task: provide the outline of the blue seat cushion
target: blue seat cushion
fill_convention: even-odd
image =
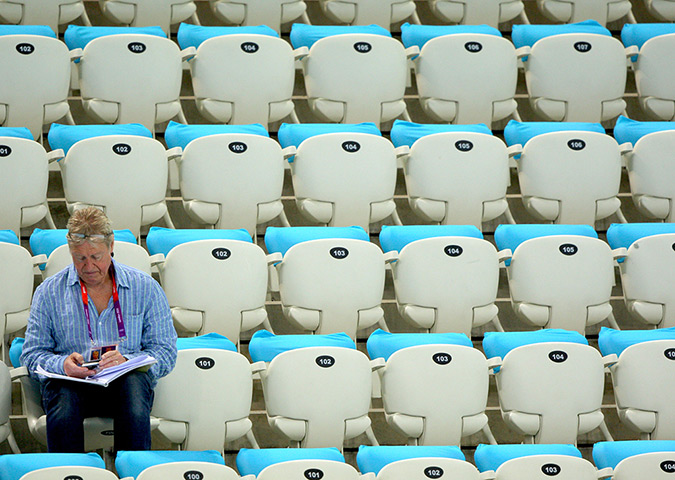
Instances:
[[[484,237],[478,228],[472,225],[420,225],[386,226],[382,227],[379,237],[381,247],[384,252],[395,251],[401,251],[408,244],[417,240],[436,237],[457,236],[469,237],[483,239]]]
[[[152,132],[144,126],[139,124],[99,125],[64,125],[54,123],[50,128],[48,135],[48,140],[51,150],[62,149],[66,155],[70,148],[79,141],[95,137],[117,135],[131,135],[152,138]]]
[[[597,34],[602,35],[611,36],[611,32],[596,21],[592,20],[587,20],[582,22],[567,24],[517,25],[513,25],[512,32],[512,41],[516,48],[527,46],[532,46],[539,40],[554,35],[576,33]]]
[[[17,245],[20,245],[20,241],[16,234],[13,230],[0,230],[0,242],[9,243]]]
[[[409,347],[424,345],[440,344],[445,345],[456,345],[470,347],[474,347],[469,337],[462,333],[392,333],[378,329],[370,335],[367,341],[367,350],[371,359],[383,357],[386,362],[393,353],[399,350]]]
[[[0,127],[0,137],[23,138],[29,140],[33,140],[33,137],[29,129],[24,127]]]
[[[637,24],[625,23],[621,31],[621,39],[624,46],[628,47],[634,45],[641,49],[643,44],[652,38],[663,35],[671,34],[675,33],[675,24],[669,23],[639,23]]]
[[[624,459],[637,455],[655,452],[671,452],[675,455],[675,441],[669,440],[631,440],[627,441],[606,441],[596,442],[593,446],[592,457],[597,468],[601,469],[609,467],[613,469]]]
[[[183,150],[193,140],[206,136],[221,134],[252,134],[269,137],[269,133],[262,124],[236,125],[220,125],[216,124],[194,125],[196,124],[186,125],[170,121],[165,131],[165,140],[168,148],[181,147]]]
[[[214,332],[194,337],[178,337],[176,344],[178,350],[205,349],[213,349],[226,350],[236,352],[237,350],[236,345],[224,336]]]
[[[241,476],[250,475],[259,475],[262,470],[267,467],[274,464],[288,461],[301,460],[330,460],[345,463],[345,459],[341,452],[336,448],[273,448],[255,449],[241,448],[238,453],[236,459],[237,470]]]
[[[64,42],[70,50],[78,48],[84,48],[91,41],[97,38],[106,36],[122,34],[139,34],[150,35],[167,38],[166,34],[160,26],[137,27],[123,27],[94,26],[90,27],[70,24],[67,28],[64,34]]]
[[[392,446],[373,446],[361,445],[359,447],[356,459],[359,471],[363,474],[372,472],[376,475],[387,465],[394,462],[402,460],[420,458],[446,458],[466,461],[465,457],[460,448],[456,446],[400,446],[396,445]]]
[[[0,25],[0,35],[4,36],[7,35],[35,35],[57,38],[56,33],[52,29],[52,28],[46,25]]]
[[[421,50],[426,42],[437,37],[456,34],[476,34],[502,36],[501,32],[496,28],[486,25],[420,25],[405,23],[401,26],[401,40],[406,48],[417,45]]]
[[[244,229],[172,229],[160,227],[151,227],[148,233],[146,240],[147,248],[151,255],[161,253],[166,256],[172,248],[181,244],[193,241],[209,239],[237,240],[252,243],[252,239],[248,232]]]
[[[482,473],[490,470],[495,471],[504,463],[510,460],[526,456],[541,455],[564,455],[582,458],[580,451],[574,445],[562,444],[529,444],[497,445],[479,444],[474,455],[474,460],[477,467]]]
[[[395,120],[390,133],[391,140],[395,147],[399,147],[404,145],[411,146],[419,139],[425,136],[439,133],[454,132],[463,132],[482,133],[492,135],[492,131],[484,124],[455,125],[447,124],[421,124],[400,120]]]
[[[506,224],[501,224],[495,230],[494,239],[499,250],[510,249],[513,253],[521,243],[534,238],[546,236],[561,235],[576,235],[594,238],[598,238],[597,232],[589,225],[540,224],[522,224],[518,225]]]
[[[348,133],[365,133],[380,136],[382,135],[377,126],[371,122],[366,122],[357,124],[339,124],[317,123],[293,124],[283,123],[278,130],[278,138],[280,145],[284,148],[291,146],[297,147],[305,140],[316,135],[347,132]]]
[[[356,345],[350,337],[344,333],[309,335],[276,335],[266,330],[259,330],[252,337],[249,344],[249,354],[254,362],[262,361],[269,362],[278,355],[287,351],[308,347],[337,347],[355,349]]]
[[[4,480],[18,480],[24,475],[33,471],[45,468],[60,466],[84,466],[105,469],[105,464],[101,457],[95,453],[22,453],[20,454],[8,454],[0,456],[0,477]]]
[[[612,249],[623,247],[628,248],[636,241],[644,237],[662,234],[671,234],[675,233],[675,223],[628,223],[626,224],[611,224],[607,232],[607,241]]]
[[[68,229],[45,229],[35,228],[29,239],[30,247],[33,255],[45,254],[47,257],[57,248],[68,243],[66,237]],[[121,230],[114,230],[114,241],[118,241],[137,244],[137,240],[131,231],[127,229]]]
[[[587,339],[581,334],[575,331],[571,331],[560,329],[544,329],[543,330],[516,332],[485,332],[483,343],[483,349],[487,358],[501,357],[503,359],[512,350],[519,347],[532,344],[555,342],[574,343],[588,345]]]
[[[285,256],[288,249],[301,242],[319,239],[334,238],[344,238],[370,241],[369,235],[361,226],[352,226],[348,227],[267,227],[264,240],[268,253],[273,253],[278,252]]]
[[[203,26],[181,23],[177,33],[177,40],[181,49],[185,49],[191,46],[197,48],[206,40],[219,36],[236,34],[273,36],[278,38],[279,34],[273,29],[264,25],[252,26]]]
[[[116,456],[115,465],[118,474],[121,478],[128,477],[136,478],[144,469],[154,466],[167,463],[192,461],[193,462],[205,462],[225,465],[224,460],[220,453],[214,450],[196,451],[185,451],[175,450],[165,451],[156,450],[152,451],[119,451]]]
[[[511,146],[517,144],[524,146],[530,139],[538,135],[554,132],[565,131],[584,131],[595,132],[604,134],[607,132],[600,123],[574,122],[519,122],[514,120],[510,120],[504,130],[504,137],[507,145]]]
[[[319,26],[296,23],[292,25],[290,36],[292,46],[296,49],[303,46],[311,48],[314,43],[323,38],[336,35],[347,34],[371,34],[391,37],[391,33],[387,30],[377,25],[353,26],[321,25]]]
[[[626,348],[639,343],[662,340],[675,340],[675,327],[649,330],[617,330],[606,327],[602,327],[599,334],[598,341],[599,348],[603,355],[615,354],[619,357]]]
[[[617,119],[613,134],[618,143],[630,143],[634,146],[642,137],[651,133],[662,131],[675,130],[675,122],[655,121],[637,121],[621,116]]]
[[[17,368],[22,365],[20,359],[24,343],[25,343],[25,339],[21,337],[15,337],[12,341],[9,351],[9,355],[10,361],[13,367]]]

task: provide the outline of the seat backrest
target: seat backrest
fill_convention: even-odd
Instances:
[[[320,4],[324,12],[332,19],[342,23],[347,23],[351,25],[370,25],[375,24],[390,30],[392,24],[399,22],[408,17],[415,12],[415,6],[414,1],[408,0],[351,0],[347,1],[321,0]]]
[[[52,480],[56,478],[80,478],[83,480],[116,480],[118,477],[113,473],[103,468],[80,466],[57,466],[53,467],[47,467],[29,472],[22,476],[19,480]]]
[[[581,121],[596,122],[603,119],[603,102],[622,98],[625,88],[627,72],[624,48],[620,41],[610,36],[594,34],[571,33],[548,36],[539,40],[534,44],[526,62],[526,78],[530,99],[549,99],[566,102],[563,121]]]
[[[25,453],[17,455],[3,455],[0,461],[0,473],[3,479],[12,480],[26,479],[37,480],[43,480],[59,478],[67,478],[71,476],[78,476],[84,480],[110,480],[118,477],[106,470],[104,462],[97,453]]]
[[[0,62],[6,66],[0,86],[0,108],[4,109],[1,125],[12,127],[29,127],[35,139],[40,137],[45,119],[45,107],[63,104],[62,116],[68,113],[67,101],[70,83],[70,54],[64,43],[54,38],[38,35],[0,35]],[[54,2],[44,8],[50,8]],[[55,118],[47,121],[59,120]]]
[[[218,16],[222,17],[227,23],[251,26],[265,25],[279,32],[281,24],[290,22],[304,13],[306,9],[306,3],[302,0],[209,0],[213,11]]]
[[[562,131],[547,133],[535,136],[524,145],[523,152],[518,162],[519,182],[524,201],[531,197],[559,201],[559,214],[554,222],[565,224],[595,224],[598,201],[616,197],[619,193],[622,165],[621,155],[617,142],[610,136],[596,132],[582,131]]]
[[[19,236],[23,217],[22,209],[39,205],[46,203],[49,170],[47,156],[43,147],[35,141],[22,138],[0,137],[0,229],[11,229]]]
[[[476,25],[487,24],[497,28],[499,23],[507,21],[517,16],[523,11],[524,5],[522,1],[518,0],[473,0],[468,2],[459,0],[428,0],[433,12],[444,20],[454,23],[460,23],[464,25]]]
[[[515,96],[517,77],[517,60],[514,45],[504,38],[494,35],[467,33],[458,33],[434,38],[424,45],[416,62],[416,85],[421,99],[429,98],[457,102],[457,114],[452,123],[465,124],[483,123],[490,125],[493,119],[494,102],[511,99]]]
[[[675,452],[671,451],[667,452],[659,452],[645,453],[629,457],[619,463],[614,469],[614,474],[612,478],[615,480],[638,480],[642,478],[648,478],[656,480],[667,480],[672,478],[673,465],[675,464]]]
[[[372,204],[392,200],[395,188],[397,171],[396,156],[393,145],[387,139],[375,135],[360,133],[334,133],[312,136],[300,144],[291,167],[294,192],[297,200],[310,199],[332,204],[332,214],[329,224],[333,226],[345,226],[360,225],[368,232],[371,216]]]
[[[620,18],[626,15],[631,9],[631,2],[624,0],[596,0],[592,2],[588,2],[584,0],[537,0],[537,5],[540,11],[553,20],[568,23],[580,22],[591,19],[596,21],[603,25]]]
[[[21,246],[8,243],[0,242],[0,281],[0,338],[4,338],[6,334],[14,332],[25,327],[27,322],[33,289],[33,264],[30,253]],[[4,347],[0,350],[4,353]]]
[[[257,310],[264,312],[268,278],[266,256],[263,250],[255,244],[243,241],[211,239],[195,241],[181,244],[171,249],[161,270],[161,282],[172,309],[186,310],[200,313],[202,321],[199,333],[217,332],[227,337],[234,343],[238,344],[241,329],[253,328],[244,324],[246,312]]]
[[[315,459],[317,460],[294,460],[272,464],[261,471],[257,476],[257,480],[295,479],[300,480],[304,478],[319,478],[329,480],[358,480],[361,476],[355,468],[347,463],[331,460]]]
[[[168,175],[168,163],[166,151],[159,141],[149,138],[125,135],[89,138],[76,143],[69,151],[65,159],[60,161],[64,190],[67,202],[74,204],[93,205],[103,207],[107,215],[117,228],[129,228],[135,236],[139,236],[144,207],[164,202]]]
[[[448,132],[424,136],[415,142],[410,151],[410,155],[404,164],[404,169],[407,193],[411,199],[429,199],[445,202],[446,213],[441,223],[459,225],[475,225],[481,228],[484,211],[484,203],[504,198],[509,181],[509,163],[506,145],[499,138],[481,133],[467,132]]]
[[[675,102],[675,88],[668,80],[675,72],[675,62],[670,54],[675,47],[675,33],[657,36],[644,43],[634,64],[636,84],[641,97],[654,97]],[[663,120],[673,120],[672,116]]]
[[[304,65],[304,74],[307,93],[310,99],[323,99],[344,103],[344,112],[343,123],[374,122],[379,126],[383,103],[402,100],[405,91],[408,65],[404,46],[397,40],[383,35],[365,34],[341,34],[326,37],[317,41],[312,47]]]
[[[131,266],[152,276],[152,268],[149,254],[144,248],[137,244],[121,241],[116,241],[114,245],[115,260],[125,265]],[[72,263],[72,259],[68,245],[62,245],[54,250],[49,256],[43,272],[43,278],[49,277],[57,273]]]
[[[122,1],[116,0],[104,0],[100,3],[104,14],[116,22],[140,27],[157,25],[162,27],[165,32],[170,33],[170,26],[187,19],[196,11],[196,4],[190,0],[134,0],[130,1],[126,0]]]
[[[283,306],[289,306],[318,311],[320,319],[315,333],[329,333],[344,332],[355,339],[360,311],[379,307],[382,301],[385,273],[383,254],[376,245],[366,241],[344,238],[339,239],[320,239],[298,243],[289,249],[278,267],[281,301]]]
[[[230,123],[237,124],[261,123],[266,126],[270,120],[270,110],[273,103],[290,101],[293,92],[295,76],[294,55],[291,47],[288,42],[273,36],[242,33],[215,37],[205,41],[200,45],[196,56],[190,62],[194,91],[197,98],[216,100],[233,104]]]
[[[334,347],[307,347],[284,352],[274,357],[268,366],[263,383],[263,389],[267,413],[270,418],[278,416],[300,420],[304,420],[306,425],[303,445],[310,447],[342,447],[344,440],[346,420],[359,418],[368,415],[370,403],[372,376],[369,361],[365,354],[348,348]],[[340,401],[334,402],[337,397]]]
[[[17,0],[10,2],[4,2],[0,9],[0,13],[8,23],[16,23],[24,25],[48,25],[53,31],[58,33],[58,25],[67,23],[81,16],[85,11],[84,2],[81,0],[51,0],[47,3],[43,3],[35,0]]]
[[[593,446],[593,461],[600,468],[613,468],[613,480],[637,480],[641,478],[650,478],[661,480],[672,478],[673,464],[675,460],[675,442],[671,440],[628,440],[624,441],[610,441],[596,442]]]
[[[501,465],[496,472],[495,480],[518,480],[524,478],[535,480],[548,480],[551,476],[555,475],[556,479],[565,480],[594,480],[598,478],[598,473],[595,467],[589,461],[584,459],[566,455],[531,455],[509,460]]]
[[[260,205],[280,201],[284,178],[284,160],[281,148],[278,143],[267,137],[249,134],[223,134],[202,137],[189,143],[183,153],[180,164],[180,183],[183,200],[187,202],[192,200],[220,205],[220,217],[214,226],[219,229],[246,228],[251,235],[255,234]]]

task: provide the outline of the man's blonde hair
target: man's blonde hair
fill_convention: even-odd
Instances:
[[[113,240],[113,234],[112,223],[102,210],[96,207],[90,206],[75,211],[68,221],[67,225],[68,233],[67,237],[69,245],[79,245],[85,241],[95,241],[90,238],[78,239],[72,238],[71,234],[96,235],[104,235],[104,241],[109,247]]]

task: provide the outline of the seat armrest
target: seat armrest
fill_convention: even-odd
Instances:
[[[522,59],[523,57],[528,56],[531,54],[531,47],[528,46],[524,46],[519,48],[516,50],[516,55],[518,59]]]
[[[175,160],[179,160],[182,156],[182,148],[180,147],[175,147],[166,151],[168,161]]]
[[[71,61],[80,60],[83,54],[83,49],[81,48],[77,48],[70,51],[70,57]]]
[[[297,150],[295,146],[288,146],[282,150],[282,153],[284,160],[288,160],[288,159],[296,154]]]
[[[607,467],[597,471],[597,477],[598,479],[608,477],[612,477],[613,475],[613,470],[611,467]]]
[[[151,266],[156,267],[154,266],[161,267],[164,262],[165,262],[165,258],[163,253],[158,253],[156,254],[151,256],[150,259]]]
[[[46,264],[47,260],[47,256],[44,254],[40,254],[32,257],[33,266],[37,266],[41,265]]]
[[[603,363],[604,367],[609,367],[617,363],[618,361],[618,357],[617,355],[612,353],[603,357]]]
[[[625,48],[625,56],[629,58],[634,56],[639,55],[639,49],[636,45],[632,45],[630,46]]]
[[[420,49],[416,44],[405,49],[407,59],[410,59],[415,56],[419,55],[420,51]]]
[[[508,158],[513,158],[517,155],[518,155],[522,154],[523,146],[520,144],[516,144],[507,148]]]
[[[278,263],[282,262],[283,258],[283,255],[279,252],[275,252],[267,255],[267,262],[268,266],[277,264]]]
[[[493,357],[487,360],[488,369],[491,370],[491,373],[495,374],[494,370],[497,368],[502,366],[503,362],[502,358],[500,357]]]
[[[394,250],[384,253],[384,258],[385,264],[390,264],[397,261],[399,257],[399,252],[398,252]]]
[[[12,380],[19,378],[25,377],[29,375],[28,370],[26,366],[23,366],[15,368],[9,370],[10,376]]]
[[[181,50],[181,60],[183,61],[192,59],[197,54],[197,50],[194,46],[190,46],[185,49]]]
[[[379,370],[385,367],[387,365],[384,359],[385,358],[379,357],[370,361],[371,370],[374,372]]]
[[[63,150],[61,149],[57,149],[51,151],[47,153],[47,159],[50,164],[56,161],[58,161],[64,158],[65,154]]]
[[[500,264],[504,264],[506,261],[511,259],[512,257],[512,251],[509,249],[505,249],[498,252],[498,260]]]

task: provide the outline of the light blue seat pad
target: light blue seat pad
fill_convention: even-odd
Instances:
[[[395,147],[399,147],[404,145],[411,146],[419,139],[425,136],[439,133],[452,132],[464,132],[481,133],[493,135],[492,131],[484,124],[455,125],[447,124],[421,124],[400,120],[395,120],[390,133],[391,140]]]
[[[45,254],[47,257],[57,248],[68,243],[66,236],[68,229],[44,229],[36,228],[31,235],[29,239],[29,244],[33,255]],[[137,244],[137,240],[133,234],[128,228],[121,230],[114,230],[114,241],[118,241]]]
[[[662,234],[671,234],[675,233],[675,223],[628,223],[626,224],[611,224],[607,232],[607,241],[612,249],[623,247],[628,248],[636,241],[644,237]]]
[[[534,238],[546,236],[561,235],[576,235],[589,237],[598,239],[598,235],[594,228],[589,225],[542,224],[522,224],[518,225],[506,224],[501,224],[495,229],[494,240],[499,250],[510,249],[513,253],[521,243]]]
[[[106,36],[122,34],[141,34],[150,35],[167,38],[166,34],[160,26],[137,27],[123,27],[94,26],[90,27],[70,24],[67,28],[64,34],[64,42],[70,50],[78,48],[84,48],[91,41],[97,38]]]
[[[278,130],[278,141],[283,148],[290,146],[298,147],[304,140],[317,135],[333,133],[340,133],[344,132],[351,133],[364,133],[382,136],[381,132],[375,124],[371,122],[365,122],[357,124],[340,124],[318,123],[294,124],[283,123]]]
[[[670,130],[675,130],[675,122],[657,121],[638,121],[621,116],[618,117],[613,133],[614,137],[619,144],[626,143],[630,143],[634,146],[642,137],[651,133]]]
[[[649,23],[637,24],[625,23],[621,31],[621,39],[624,46],[628,47],[634,45],[641,49],[643,44],[653,37],[675,33],[675,24],[669,23]]]
[[[597,468],[601,469],[609,467],[614,469],[623,460],[629,457],[642,454],[656,452],[673,452],[675,458],[675,441],[669,440],[630,440],[628,441],[602,441],[594,443],[592,454],[594,462]]]
[[[0,242],[9,243],[17,245],[20,245],[20,241],[16,234],[13,230],[0,230]]]
[[[301,460],[330,460],[345,463],[345,459],[341,452],[336,448],[273,448],[255,449],[241,448],[238,453],[236,459],[237,470],[241,476],[249,475],[253,475],[257,476],[264,468],[274,464],[288,461]]]
[[[516,332],[484,332],[483,349],[487,358],[501,357],[503,359],[512,350],[519,347],[532,344],[553,342],[574,343],[588,345],[587,339],[581,334],[575,331],[571,331],[560,329],[543,329],[543,330]]]
[[[611,36],[611,32],[596,21],[592,20],[585,20],[587,21],[569,24],[514,25],[512,28],[512,41],[516,48],[527,46],[532,46],[539,40],[543,38],[555,35],[577,33],[595,34]]]
[[[265,235],[265,245],[268,253],[273,253],[278,252],[285,256],[288,249],[298,243],[311,240],[331,238],[344,238],[370,241],[369,235],[361,226],[352,226],[348,227],[267,227]]]
[[[46,25],[0,25],[0,36],[11,35],[33,35],[44,36],[53,38],[57,38],[56,33],[52,29],[52,28]]]
[[[644,330],[617,330],[606,327],[602,327],[599,333],[598,342],[599,349],[604,356],[611,354],[615,354],[619,357],[626,348],[639,343],[662,340],[675,340],[675,327],[658,329]]]
[[[382,227],[379,237],[381,247],[384,252],[395,251],[400,251],[409,243],[422,239],[445,236],[456,236],[469,237],[483,239],[484,237],[478,228],[472,225],[424,225],[386,226]]]
[[[17,368],[21,366],[20,358],[25,340],[24,338],[20,337],[15,337],[12,342],[9,351],[9,355],[10,361],[13,367]]]
[[[221,134],[252,134],[269,137],[269,133],[262,124],[235,125],[221,125],[215,124],[193,125],[186,125],[170,121],[165,131],[165,140],[168,148],[181,147],[183,150],[193,140],[206,136]]]
[[[420,458],[446,458],[466,461],[465,457],[460,448],[456,446],[381,446],[373,446],[361,445],[359,447],[356,459],[359,471],[363,474],[372,472],[376,475],[387,465],[394,462],[402,460]]]
[[[178,337],[176,344],[178,350],[205,349],[216,349],[237,352],[237,346],[226,337],[214,332],[194,337]]]
[[[177,33],[177,40],[181,49],[185,49],[191,46],[197,48],[205,41],[211,38],[225,35],[240,34],[251,35],[249,34],[271,36],[279,38],[279,34],[273,29],[265,25],[251,26],[203,26],[181,23]]]
[[[308,347],[339,347],[343,348],[356,349],[355,343],[347,334],[343,333],[308,335],[299,334],[297,335],[276,335],[264,329],[256,332],[252,337],[249,344],[249,354],[254,362],[261,361],[270,362],[275,357],[280,354],[291,350]]]
[[[604,134],[607,132],[600,123],[574,122],[519,122],[514,120],[510,120],[504,130],[504,137],[507,145],[511,146],[517,144],[524,146],[530,139],[538,135],[554,132],[565,131],[584,131],[595,132]]]
[[[0,477],[4,480],[18,480],[27,473],[44,468],[60,466],[84,466],[105,469],[105,464],[101,457],[95,453],[23,453],[19,454],[8,454],[0,456]]]
[[[151,227],[146,238],[146,243],[148,250],[151,255],[161,253],[166,256],[172,248],[181,244],[192,241],[211,239],[238,240],[252,243],[252,239],[247,230],[243,229],[172,229],[160,227]]]
[[[476,34],[502,36],[501,32],[496,28],[486,25],[420,25],[405,23],[401,26],[401,40],[406,48],[417,45],[421,50],[426,42],[437,37],[456,34]]]
[[[291,26],[290,38],[293,48],[298,48],[303,46],[310,48],[317,41],[326,37],[344,34],[369,34],[380,35],[390,37],[392,36],[390,32],[384,28],[377,25],[351,26],[323,25],[319,26],[296,23]]]
[[[177,462],[205,462],[225,465],[224,459],[219,452],[214,450],[196,451],[185,451],[175,450],[165,451],[155,450],[153,451],[118,451],[115,463],[115,467],[120,478],[129,477],[135,478],[145,469],[156,465]]]
[[[474,347],[469,337],[462,333],[393,333],[387,332],[381,329],[377,329],[369,337],[367,341],[367,351],[371,359],[382,358],[386,361],[394,353],[399,350],[409,347],[424,345],[440,344],[447,345],[456,345],[470,347]]]
[[[50,128],[48,135],[48,140],[51,150],[62,149],[66,155],[70,148],[79,141],[95,137],[117,135],[129,135],[153,138],[151,131],[141,124],[98,125],[65,125],[54,123]]]
[[[580,451],[574,445],[562,444],[529,444],[497,445],[479,444],[474,455],[474,462],[479,471],[483,472],[491,470],[496,471],[503,463],[516,458],[535,455],[564,455],[582,458]]]
[[[29,129],[24,127],[0,127],[0,137],[25,138],[23,139],[33,140],[33,137]]]

